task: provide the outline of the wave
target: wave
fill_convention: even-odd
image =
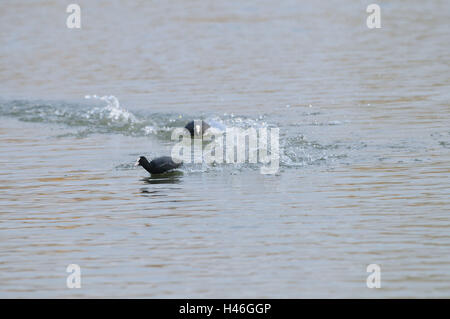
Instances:
[[[75,132],[62,135],[60,137],[70,135],[81,137],[95,133],[111,133],[135,136],[155,136],[165,141],[169,141],[174,128],[181,127],[194,118],[185,114],[163,113],[148,113],[132,112],[121,106],[118,99],[114,96],[100,96],[94,95],[85,95],[85,101],[76,103],[70,103],[63,101],[34,101],[22,100],[0,101],[0,115],[17,118],[21,121],[30,122],[52,123],[77,128]],[[225,113],[221,115],[204,115],[199,118],[219,128],[236,127],[244,129],[251,128],[266,128],[280,127],[280,165],[286,167],[300,167],[312,165],[319,165],[345,159],[347,155],[344,150],[349,148],[335,144],[326,145],[306,139],[299,131],[299,127],[283,132],[282,125],[270,121],[270,117],[266,115],[260,115],[254,118]],[[333,123],[327,125],[337,125]]]

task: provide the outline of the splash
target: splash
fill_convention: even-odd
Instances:
[[[0,115],[13,117],[21,121],[47,123],[65,125],[75,129],[63,135],[57,135],[61,138],[72,136],[83,138],[91,134],[118,134],[141,137],[148,136],[154,137],[164,143],[176,143],[170,139],[174,128],[184,127],[189,120],[202,119],[208,123],[214,128],[224,131],[230,127],[236,127],[245,130],[249,128],[280,128],[280,167],[302,167],[329,164],[344,161],[349,152],[353,150],[352,146],[333,142],[325,145],[302,134],[308,135],[301,125],[292,125],[288,126],[276,122],[276,118],[270,115],[260,115],[252,117],[224,113],[220,115],[214,114],[202,114],[198,115],[174,113],[157,113],[146,111],[132,112],[120,105],[119,99],[112,95],[99,96],[94,94],[83,97],[90,102],[44,101],[14,100],[6,101],[0,101]],[[220,170],[227,166],[222,164],[214,166],[192,166],[193,171]],[[327,123],[327,125],[346,125],[345,121],[337,123]],[[442,143],[441,146],[448,148],[448,143]],[[242,167],[253,167],[251,163]],[[238,169],[234,165],[232,169]],[[307,118],[312,115],[308,114]]]
[[[130,112],[125,109],[121,108],[119,101],[116,97],[112,95],[108,96],[86,95],[84,99],[93,99],[103,101],[107,103],[107,105],[101,108],[97,107],[90,111],[86,115],[87,117],[92,116],[100,116],[100,118],[110,120],[109,124],[116,124],[131,125],[139,122],[137,118]]]

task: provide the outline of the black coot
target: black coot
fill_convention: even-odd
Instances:
[[[198,120],[200,121],[190,121],[190,122],[186,124],[185,128],[189,131],[192,138],[199,136],[202,137],[206,130],[210,128],[210,124],[209,126],[206,122],[202,121]],[[201,135],[200,133],[201,130]]]
[[[176,163],[171,157],[167,156],[160,157],[156,158],[149,162],[144,156],[142,156],[137,159],[135,166],[141,166],[151,174],[160,174],[177,168],[181,166],[183,162]]]

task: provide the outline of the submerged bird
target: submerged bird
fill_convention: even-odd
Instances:
[[[185,128],[190,132],[191,138],[193,138],[199,136],[203,136],[203,135],[207,129],[208,130],[210,127],[207,123],[202,120],[203,121],[190,121],[190,122],[186,124]]]
[[[135,164],[135,166],[141,166],[151,174],[160,174],[177,168],[181,166],[182,165],[181,161],[177,163],[169,156],[165,156],[156,158],[149,162],[144,156],[140,156],[137,160]]]

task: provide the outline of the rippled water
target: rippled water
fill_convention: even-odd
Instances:
[[[65,5],[55,1],[1,1],[0,12],[0,297],[450,297],[450,188],[450,99],[449,34],[450,4],[446,1],[381,3],[382,29],[370,30],[365,25],[367,1],[335,1],[303,3],[296,1],[157,2],[82,1],[82,30],[70,30],[65,27]],[[261,175],[258,166],[247,164],[190,164],[167,176],[151,177],[142,169],[133,167],[137,155],[152,157],[170,154],[174,142],[169,138],[173,128],[183,126],[188,120],[201,118],[224,126],[280,128],[280,169],[277,175]],[[82,273],[82,289],[66,288],[66,266],[78,263]],[[369,289],[366,285],[368,264],[381,266],[381,289]]]

